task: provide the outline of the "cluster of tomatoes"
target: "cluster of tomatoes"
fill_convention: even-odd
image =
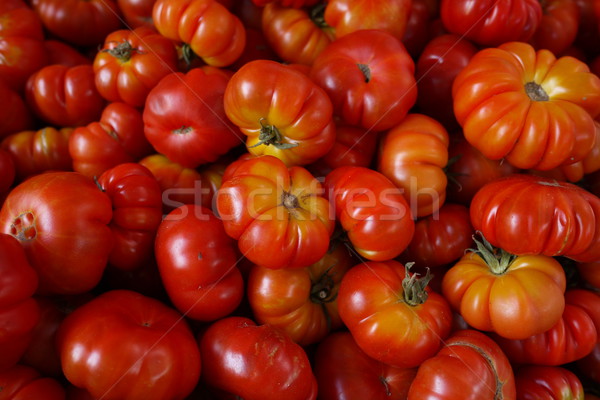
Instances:
[[[0,399],[97,400],[243,399],[248,400],[427,399],[599,399],[600,388],[600,0],[0,0]]]

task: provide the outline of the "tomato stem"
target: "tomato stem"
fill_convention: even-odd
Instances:
[[[262,118],[259,121],[261,128],[258,139],[259,139],[259,142],[249,147],[250,148],[256,147],[260,145],[272,145],[278,149],[284,150],[298,146],[298,143],[283,143],[283,136],[275,125],[265,125],[264,120],[266,119]]]
[[[487,241],[480,232],[478,232],[481,237],[480,241],[473,234],[473,239],[476,245],[477,249],[471,249],[469,250],[479,255],[489,267],[493,274],[497,275],[501,275],[505,273],[515,258],[516,256],[511,254],[500,248],[496,248]]]
[[[362,73],[365,79],[365,82],[368,83],[370,82],[372,75],[371,77],[371,72],[369,67],[367,64],[363,64],[359,63],[357,65],[359,69]]]
[[[411,306],[416,306],[424,303],[428,299],[428,294],[426,288],[432,277],[429,268],[427,268],[425,277],[419,278],[419,274],[415,273],[411,274],[409,269],[415,264],[411,262],[405,264],[406,275],[402,282],[404,301]]]
[[[121,43],[117,44],[114,48],[110,49],[105,49],[101,51],[107,53],[108,53],[116,58],[122,62],[126,62],[130,60],[134,52],[139,50],[133,47],[127,40],[123,40]]]
[[[532,81],[525,84],[525,91],[529,98],[534,101],[549,101],[549,96],[545,91],[542,86],[535,82]]]

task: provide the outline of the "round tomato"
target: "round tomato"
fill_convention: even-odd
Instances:
[[[515,382],[517,394],[516,400],[536,400],[546,398],[550,399],[565,400],[573,399],[576,400],[583,400],[584,396],[584,388],[579,378],[572,372],[566,368],[545,366],[524,366],[515,370]]]
[[[152,15],[153,7],[156,1],[157,0],[117,0],[117,4],[128,27],[135,29],[141,26],[154,27],[154,24],[152,20]]]
[[[556,55],[560,55],[566,51],[573,43],[576,37],[579,27],[580,11],[576,2],[571,0],[546,0],[540,3],[542,7],[542,17],[539,25],[531,39],[530,42],[536,49],[547,49]]]

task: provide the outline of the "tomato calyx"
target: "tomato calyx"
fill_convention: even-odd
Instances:
[[[336,265],[334,264],[325,270],[323,274],[319,276],[319,278],[313,282],[311,288],[310,297],[311,301],[317,304],[331,303],[336,300],[338,294],[333,291],[335,286],[335,282],[329,273],[331,269]]]
[[[363,75],[365,79],[365,83],[369,83],[371,79],[371,71],[368,65],[366,64],[359,63],[357,65],[359,69]]]
[[[548,101],[549,97],[548,95],[541,85],[533,81],[526,83],[524,87],[525,91],[529,98],[533,101]]]
[[[411,306],[417,306],[423,304],[428,299],[428,294],[425,289],[432,278],[429,268],[427,268],[425,276],[420,278],[418,273],[410,274],[410,268],[415,264],[412,262],[405,264],[406,275],[402,282],[403,293],[404,301]]]
[[[300,205],[297,197],[291,193],[289,192],[284,191],[282,195],[282,203],[281,203],[286,209],[291,210],[295,209],[300,208]]]
[[[18,215],[13,221],[10,227],[10,234],[14,237],[20,241],[27,241],[35,239],[37,235],[36,220],[34,215],[31,211],[27,211]]]
[[[385,392],[388,397],[392,395],[389,385],[386,378],[382,376],[379,376],[379,379],[381,383],[384,387],[386,392]]]
[[[481,240],[478,240],[473,234],[473,239],[476,245],[477,249],[469,249],[469,251],[473,252],[481,257],[494,275],[503,275],[507,270],[516,257],[515,255],[511,254],[500,248],[496,248],[489,243],[480,232]]]
[[[264,120],[266,119],[262,118],[259,121],[261,127],[260,132],[258,138],[260,142],[248,147],[251,148],[256,147],[260,145],[272,145],[278,149],[284,150],[298,146],[298,143],[283,143],[283,136],[277,127],[273,125],[265,125]]]
[[[114,48],[101,50],[101,52],[107,53],[115,57],[121,62],[126,62],[130,60],[134,52],[142,53],[139,49],[132,46],[131,43],[125,40],[115,46]]]
[[[326,4],[320,2],[310,9],[309,14],[311,20],[315,25],[321,29],[326,29],[331,27],[326,23],[324,16]]]
[[[197,57],[198,59],[198,56],[194,53],[189,44],[185,43],[184,42],[181,46],[177,46],[178,57],[179,59],[184,61],[187,71],[191,68],[192,64]]]
[[[182,127],[172,130],[172,133],[177,134],[187,134],[194,130],[193,129],[191,126],[180,126]]]

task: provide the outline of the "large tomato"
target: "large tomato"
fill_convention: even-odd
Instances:
[[[141,26],[154,27],[154,24],[152,20],[152,15],[153,7],[156,1],[157,0],[116,0],[127,26],[135,29]]]
[[[348,124],[361,126],[365,129],[379,131],[389,129],[399,123],[415,103],[417,96],[417,88],[414,76],[414,62],[399,39],[386,32],[373,29],[356,31],[334,41],[315,59],[310,72],[311,79],[324,88],[331,100],[335,114]]]
[[[451,333],[452,315],[448,302],[439,294],[430,290],[427,286],[430,276],[418,278],[416,274],[409,273],[409,268],[396,261],[391,260],[384,262],[367,262],[354,266],[343,277],[338,294],[338,312],[343,322],[347,326],[359,347],[369,356],[386,364],[404,368],[416,367],[437,352],[445,338]]]
[[[413,215],[408,203],[398,188],[387,178],[377,171],[363,167],[347,166],[335,169],[326,176],[324,181],[325,193],[333,207],[333,211],[342,228],[346,233],[355,251],[363,257],[370,260],[381,261],[392,259],[404,251],[412,239],[415,227]]]
[[[500,249],[495,249],[485,240],[476,242],[477,250],[468,252],[452,267],[445,273],[442,283],[442,292],[454,309],[459,312],[466,322],[472,327],[480,330],[497,332],[502,337],[512,339],[523,339],[547,331],[559,321],[564,309],[564,293],[566,286],[566,278],[562,266],[552,257],[537,255],[515,257]]]
[[[260,156],[243,161],[237,165],[235,171],[223,183],[217,194],[216,203],[218,213],[223,222],[227,234],[237,240],[239,248],[243,255],[256,264],[269,268],[303,268],[315,263],[325,255],[329,246],[329,240],[335,225],[329,214],[329,203],[322,195],[322,186],[306,169],[297,166],[288,168],[281,160],[272,156]]]
[[[537,400],[541,399],[572,400],[584,400],[584,388],[579,378],[572,372],[566,368],[545,366],[524,366],[519,368],[515,372],[515,382],[518,400]]]
[[[519,168],[549,169],[581,160],[591,150],[595,140],[595,129],[593,118],[600,114],[600,78],[590,72],[586,64],[572,57],[557,58],[547,50],[536,51],[529,43],[511,42],[495,48],[484,49],[475,54],[454,80],[453,87],[454,110],[458,122],[463,128],[466,139],[490,159],[504,159]]]
[[[78,308],[65,318],[57,334],[57,345],[65,377],[74,385],[88,390],[94,397],[109,400],[182,400],[191,392],[198,382],[201,369],[200,353],[195,338],[186,322],[179,313],[156,300],[131,291],[113,290],[102,294]]]
[[[235,243],[226,233],[221,222],[209,209],[194,205],[184,205],[170,212],[161,223],[156,236],[155,250],[158,267],[166,290],[175,307],[186,316],[195,320],[212,321],[226,316],[233,312],[240,303],[244,292],[244,282],[237,266],[239,259]]]
[[[212,323],[199,338],[199,343],[203,365],[202,379],[209,386],[229,393],[231,398],[242,398],[246,400],[315,400],[317,395],[317,384],[307,355],[304,349],[289,338],[285,333],[269,325],[256,325],[251,319],[231,316]]]
[[[543,14],[539,25],[531,39],[530,42],[536,49],[547,49],[556,55],[560,55],[566,51],[573,43],[578,32],[580,16],[580,11],[576,1],[568,0],[548,0],[541,2]]]
[[[246,145],[249,152],[255,155],[271,155],[281,159],[287,166],[308,164],[326,154],[333,146],[335,139],[335,127],[331,102],[326,93],[308,77],[292,67],[269,60],[256,60],[245,65],[236,72],[228,83],[225,93],[225,111],[228,118],[247,136]]]
[[[93,180],[75,172],[49,172],[31,177],[13,189],[6,199],[0,211],[0,231],[16,237],[25,248],[29,261],[39,274],[40,282],[38,292],[42,294],[56,293],[61,294],[83,293],[93,288],[100,280],[113,245],[113,236],[108,226],[113,214],[110,198],[98,188]]]

